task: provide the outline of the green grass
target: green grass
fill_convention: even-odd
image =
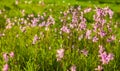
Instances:
[[[15,5],[15,1],[13,0],[0,0],[0,9],[2,12],[2,14],[0,14],[0,34],[4,33],[6,35],[4,36],[0,36],[0,67],[1,71],[3,69],[3,65],[7,63],[9,64],[9,71],[65,71],[69,70],[72,65],[76,65],[76,71],[94,71],[95,68],[99,65],[101,65],[100,59],[98,57],[98,50],[99,50],[98,46],[101,44],[104,46],[107,53],[113,53],[114,55],[114,60],[110,61],[109,64],[103,65],[104,69],[104,71],[119,71],[120,69],[120,51],[119,53],[120,47],[119,41],[120,37],[120,31],[119,33],[120,27],[119,29],[120,23],[120,11],[119,9],[120,5],[118,1],[105,1],[101,0],[97,1],[93,1],[71,0],[43,0],[44,2],[43,4],[39,4],[39,0],[31,0],[32,2],[31,4],[27,4],[23,3],[25,2],[24,0],[20,0],[18,5]],[[80,40],[78,40],[78,38],[81,34],[85,35],[86,30],[84,31],[76,31],[76,29],[73,29],[72,32],[73,36],[72,36],[68,39],[69,34],[64,33],[60,35],[60,30],[63,24],[62,22],[61,24],[59,17],[65,18],[64,17],[60,12],[63,12],[68,10],[71,6],[76,7],[80,5],[83,11],[85,8],[89,8],[95,9],[95,6],[102,8],[107,6],[114,11],[114,15],[112,20],[113,24],[111,25],[113,30],[111,34],[110,32],[107,37],[100,39],[97,43],[93,43],[92,40],[88,40],[84,38]],[[38,23],[41,23],[41,21],[46,21],[48,20],[48,16],[51,15],[55,20],[55,25],[49,26],[49,30],[45,30],[45,27],[40,27],[38,26],[34,27],[30,27],[28,24],[30,23],[24,24],[18,24],[21,23],[18,18],[23,18],[26,20],[29,14],[34,14],[36,18],[38,14],[43,16],[43,13],[46,13],[45,20],[42,20]],[[87,28],[91,29],[92,31],[92,27],[91,24],[93,24],[93,17],[92,15],[96,12],[91,12],[91,13],[84,15],[87,20]],[[62,60],[58,62],[56,58],[57,50],[64,47],[65,51],[64,56]],[[3,54],[5,53],[9,54],[12,50],[13,51],[15,55],[12,59],[9,56],[9,61],[5,62],[3,58]],[[105,39],[111,35],[112,34],[116,34],[116,39],[114,42],[110,43],[105,42]],[[5,22],[8,17],[12,21],[10,22],[16,24],[10,29],[6,29],[7,24],[9,24]],[[39,40],[35,43],[37,44],[32,44],[33,40],[33,39],[36,34],[39,38]],[[83,49],[85,49],[89,51],[87,56],[86,56],[79,51]],[[26,27],[25,33],[20,30],[20,27]],[[22,15],[20,11],[25,10],[25,16]],[[117,28],[114,28],[114,26],[118,21]],[[68,21],[64,24],[68,24],[72,21],[66,20]],[[97,34],[93,33],[92,37]],[[26,21],[30,22],[30,19]],[[7,18],[5,18],[6,15]],[[17,20],[17,22],[14,21]],[[30,0],[25,0],[28,1]],[[52,11],[49,10],[51,9]],[[54,30],[57,29],[56,31]]]

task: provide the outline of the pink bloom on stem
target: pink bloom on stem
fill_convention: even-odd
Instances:
[[[61,29],[62,31],[66,33],[70,33],[70,29],[67,28],[69,27],[63,26]]]
[[[104,68],[100,65],[99,64],[97,68],[95,68],[95,70],[102,71],[103,69]]]
[[[76,71],[76,66],[74,65],[70,67],[70,71]]]
[[[35,35],[33,40],[32,44],[35,44],[39,38],[37,35]]]
[[[3,56],[5,62],[8,62],[8,57],[7,53],[4,53]]]
[[[114,59],[114,55],[111,53],[107,54],[104,50],[103,46],[101,44],[99,47],[99,57],[101,58],[100,62],[101,60],[102,64],[107,64],[112,60]]]
[[[95,42],[99,41],[97,40],[99,39],[95,36],[96,37],[93,37],[92,41]]]
[[[99,45],[99,54],[103,53],[105,49],[104,49],[102,45]]]
[[[111,20],[114,13],[110,8],[108,11],[108,13],[110,17]]]
[[[116,39],[115,35],[112,35],[111,38],[112,42],[113,41]]]
[[[86,33],[86,38],[89,39],[90,39],[91,31],[92,30],[87,30]]]
[[[99,33],[100,37],[103,38],[106,34],[102,29]]]
[[[9,66],[10,65],[6,64],[4,65],[2,70],[4,71],[8,71],[9,67]]]
[[[81,50],[81,51],[86,57],[88,55],[88,51],[85,49]]]
[[[109,53],[107,59],[109,61],[114,59],[114,55],[111,53]]]
[[[103,65],[104,64],[108,64],[109,61],[107,59],[107,54],[108,53],[104,52],[100,54],[101,60]]]
[[[12,58],[14,57],[14,52],[10,52],[9,56]]]
[[[57,61],[60,61],[64,56],[64,49],[60,49],[58,50],[57,51],[57,55],[56,53]]]
[[[91,11],[93,9],[90,8],[88,8],[84,10],[84,13],[87,13]]]
[[[86,24],[83,22],[79,24],[81,30],[85,30],[86,28]]]

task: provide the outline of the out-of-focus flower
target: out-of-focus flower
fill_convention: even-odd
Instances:
[[[4,71],[8,71],[9,67],[9,66],[10,65],[6,64],[4,65],[2,70]]]
[[[20,26],[20,30],[23,32],[27,31],[26,30],[26,27],[24,27]]]
[[[84,10],[84,13],[87,13],[91,11],[93,9],[90,8],[88,8]]]
[[[70,67],[70,71],[76,71],[76,66],[74,65]]]
[[[61,29],[61,31],[65,32],[66,33],[70,33],[70,29],[69,29],[65,26],[64,25]]]
[[[111,38],[112,42],[113,41],[116,39],[115,35],[112,35]]]
[[[17,6],[18,4],[18,0],[16,0],[15,3]]]
[[[103,30],[102,30],[97,34],[99,34],[102,39],[106,34]]]
[[[81,40],[83,37],[83,35],[80,35],[78,38],[78,40]]]
[[[111,20],[114,13],[110,8],[108,11],[108,13],[110,17]]]
[[[105,50],[102,45],[99,45],[99,54],[103,53],[104,49]]]
[[[12,59],[14,56],[14,52],[10,52],[9,55]]]
[[[0,14],[2,14],[2,10],[0,10]]]
[[[33,39],[32,45],[33,43],[34,45],[37,41],[38,39],[39,41],[39,38],[36,34]]]
[[[6,35],[3,33],[1,34],[0,32],[0,37],[2,37]]]
[[[62,48],[60,49],[58,49],[57,51],[56,58],[57,56],[57,61],[60,61],[64,56],[64,49]]]
[[[92,41],[95,42],[97,42],[99,40],[96,36],[94,37],[93,37]]]
[[[88,55],[88,50],[84,49],[80,51],[86,56]]]
[[[115,40],[116,40],[116,39],[115,35],[113,35],[109,38],[107,38],[107,42],[111,42]]]
[[[104,70],[102,69],[104,68],[100,65],[99,64],[97,68],[95,68],[95,70],[100,71]]]
[[[86,19],[82,17],[81,16],[81,21],[79,25],[79,26],[81,30],[85,30],[86,28]]]
[[[6,53],[4,53],[3,56],[5,62],[8,62],[8,54]]]
[[[99,47],[99,55],[98,55],[101,59],[99,60],[103,63],[101,64],[107,64],[112,60],[114,59],[114,55],[111,53],[107,54],[106,51],[103,50],[105,50],[101,44]]]
[[[87,30],[86,33],[86,38],[88,39],[92,38],[90,37],[91,33],[91,30]]]

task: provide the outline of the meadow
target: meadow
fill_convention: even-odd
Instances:
[[[0,0],[0,70],[3,71],[120,71],[120,27],[120,8],[119,10],[120,5],[120,1],[116,0],[111,1],[107,0],[95,0],[97,1],[89,0]]]

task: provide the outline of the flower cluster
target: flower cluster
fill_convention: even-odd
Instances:
[[[12,58],[14,57],[14,52],[10,52],[9,54],[5,53],[3,54],[3,58],[6,64],[4,65],[2,70],[4,71],[8,71],[9,67],[8,63],[9,57]]]
[[[57,61],[60,61],[64,56],[64,51],[66,50],[62,49],[58,49],[57,51],[56,58],[57,56]]]
[[[107,64],[112,60],[114,59],[114,55],[111,53],[107,54],[107,53],[101,44],[100,46],[99,44],[99,54],[100,60],[102,63],[103,64]]]

